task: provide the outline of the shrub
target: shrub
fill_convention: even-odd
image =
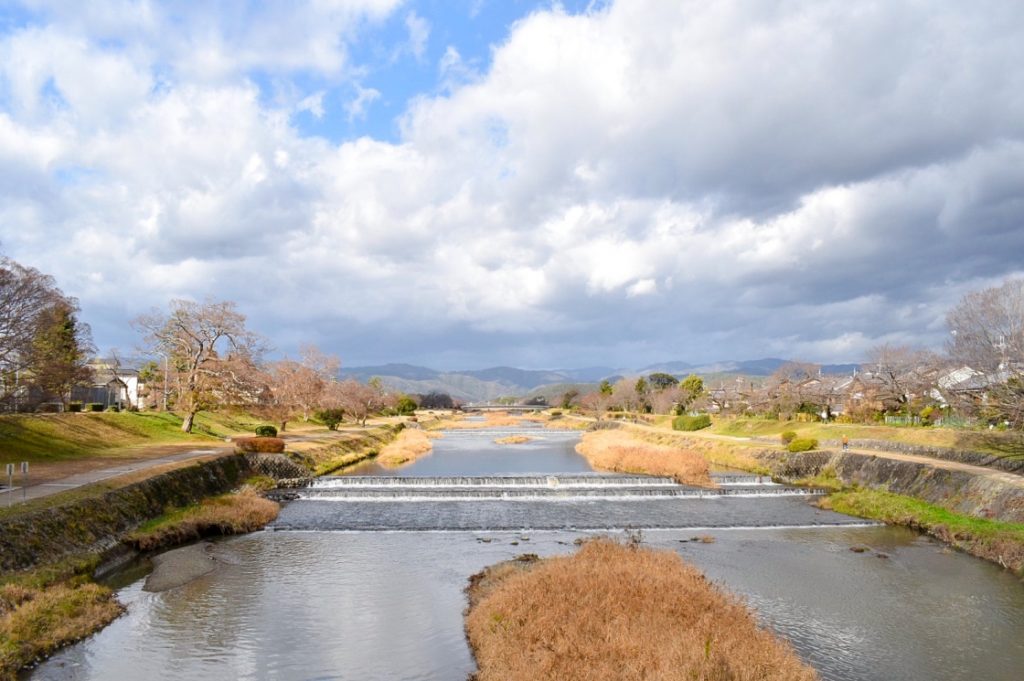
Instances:
[[[789,442],[787,448],[789,452],[804,452],[816,449],[818,445],[817,439],[811,438],[796,438]]]
[[[696,416],[682,415],[673,419],[672,426],[674,430],[685,431],[696,431],[711,426],[711,417],[707,414],[701,414]]]
[[[787,445],[797,438],[797,432],[790,430],[782,432],[780,436],[782,443]]]
[[[119,407],[116,405],[110,405],[103,411],[115,413],[120,411]]]
[[[276,427],[272,425],[260,425],[255,428],[255,434],[259,437],[268,437],[273,438],[278,435],[278,431]]]
[[[345,410],[337,408],[321,409],[315,414],[316,418],[322,422],[330,430],[337,430],[338,425],[342,422]]]
[[[82,402],[70,402],[68,405],[68,411],[72,413],[77,413],[82,411],[83,406]]]
[[[85,405],[86,410],[90,412],[102,412],[104,409],[104,405],[101,403],[89,403]]]
[[[252,438],[239,438],[235,440],[236,447],[237,451],[245,453],[283,453],[285,448],[285,443],[283,439],[272,437],[254,437]]]

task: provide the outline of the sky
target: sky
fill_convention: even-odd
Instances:
[[[859,361],[870,347],[887,342],[941,349],[948,335],[944,315],[965,294],[1024,272],[1024,2],[1001,1],[743,1],[311,0],[304,2],[0,1],[0,253],[54,275],[62,289],[76,298],[100,348],[132,349],[140,342],[129,320],[175,298],[233,300],[279,355],[293,355],[307,342],[338,355],[345,366],[407,361],[436,368],[638,366],[668,360],[702,362],[774,356],[820,362]]]

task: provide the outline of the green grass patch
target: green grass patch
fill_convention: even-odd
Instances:
[[[201,413],[196,417],[192,435],[180,431],[182,420],[177,414],[163,412],[123,412],[119,413],[75,413],[44,415],[14,415],[0,416],[0,457],[37,462],[60,461],[88,456],[112,455],[131,447],[150,444],[179,444],[208,441],[242,433],[250,433],[259,421],[245,414],[215,413]]]
[[[838,512],[918,529],[980,557],[996,562],[1024,576],[1024,524],[1010,523],[964,515],[918,499],[879,490],[859,490],[836,492],[820,502],[821,506]]]

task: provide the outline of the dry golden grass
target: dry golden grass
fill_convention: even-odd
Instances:
[[[575,449],[595,468],[612,471],[667,476],[672,477],[683,484],[713,487],[706,459],[698,453],[677,447],[647,442],[627,432],[619,430],[603,430],[585,433]]]
[[[74,642],[103,627],[122,613],[123,608],[114,597],[110,589],[91,583],[80,584],[60,583],[41,588],[33,588],[9,584],[0,587],[0,681],[16,680],[18,670],[38,658],[47,656],[59,648]]]
[[[386,445],[381,451],[377,458],[378,463],[386,467],[397,467],[412,462],[431,451],[433,446],[430,437],[422,431],[417,429],[404,429],[394,441]]]
[[[278,516],[279,504],[264,498],[251,489],[243,489],[240,493],[224,495],[207,499],[194,506],[172,512],[146,524],[127,538],[128,542],[141,550],[151,550],[181,544],[208,536],[246,533],[261,528]]]
[[[764,444],[755,442],[736,442],[725,438],[709,437],[705,434],[697,433],[682,433],[674,431],[630,426],[626,426],[626,431],[645,441],[683,449],[697,453],[704,457],[709,463],[730,468],[740,469],[764,475],[769,474],[769,470],[755,455],[766,448]]]
[[[483,415],[484,419],[480,421],[468,421],[465,416],[450,417],[429,425],[430,429],[458,430],[477,429],[516,426],[520,425],[524,417],[510,415],[506,412],[488,412]]]
[[[759,628],[750,612],[736,598],[722,592],[674,553],[624,546],[606,539],[586,543],[574,556],[551,558],[536,562],[503,564],[474,577],[469,592],[471,605],[466,617],[466,632],[478,664],[477,681],[534,681],[545,679],[564,681],[686,680],[717,681],[811,681],[818,678],[815,671],[801,662],[786,642]]]
[[[523,435],[513,435],[505,437],[494,439],[494,443],[508,445],[517,444],[521,444],[532,441],[533,438]]]

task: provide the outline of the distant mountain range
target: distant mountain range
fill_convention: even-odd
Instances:
[[[682,377],[692,373],[707,377],[728,375],[762,377],[770,375],[788,361],[776,357],[745,361],[725,361],[699,365],[678,361],[663,362],[636,369],[627,369],[597,366],[577,369],[527,370],[510,367],[494,367],[480,370],[442,371],[409,364],[391,364],[345,368],[341,372],[342,378],[355,378],[363,382],[377,376],[389,387],[402,392],[424,394],[434,391],[447,393],[461,400],[475,402],[492,400],[501,397],[543,394],[549,396],[561,394],[570,389],[585,391],[604,379],[615,381],[623,376],[636,376],[662,372]],[[853,372],[857,364],[822,365],[823,373],[840,374]]]

